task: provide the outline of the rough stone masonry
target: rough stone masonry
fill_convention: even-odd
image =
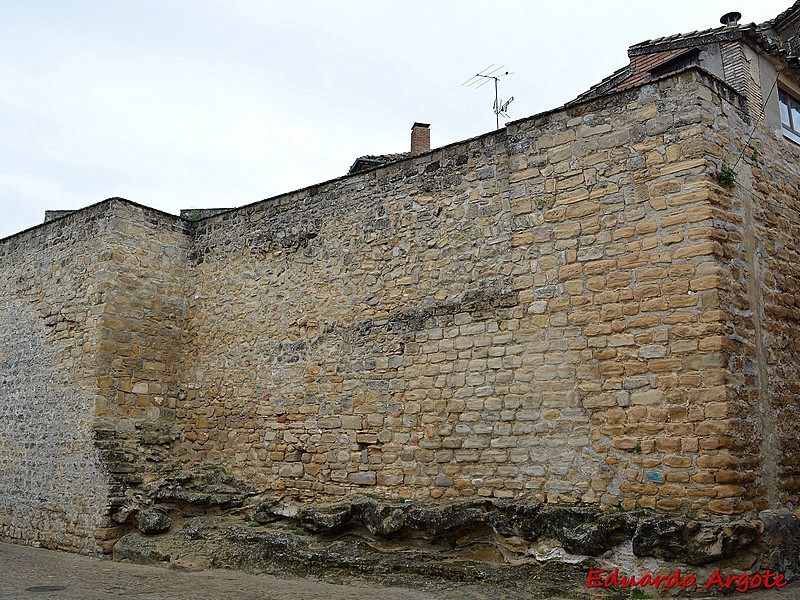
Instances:
[[[581,517],[564,524],[592,526],[598,516],[629,512],[635,517],[615,543],[634,537],[638,522],[745,523],[747,535],[720,534],[711,541],[729,544],[707,555],[748,569],[789,541],[765,534],[765,524],[792,517],[800,487],[800,352],[800,155],[762,126],[753,127],[742,95],[702,70],[692,66],[657,80],[510,124],[504,129],[398,162],[192,222],[114,197],[0,241],[0,469],[0,539],[88,553],[107,552],[154,509],[177,519],[250,507],[267,500],[296,508],[341,501],[354,493],[417,507],[483,501],[483,511],[507,511],[508,503],[574,508]],[[735,188],[719,185],[720,168],[743,156]],[[661,547],[648,556],[680,562],[681,532],[670,554]],[[497,535],[522,535],[516,524]],[[541,528],[564,545],[558,529]]]

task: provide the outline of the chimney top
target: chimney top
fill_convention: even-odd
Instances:
[[[430,125],[425,123],[415,122],[412,127],[411,140],[411,154],[414,155],[421,154],[430,151]]]
[[[741,13],[735,11],[727,13],[720,18],[720,23],[729,27],[737,27],[738,23],[742,16]]]

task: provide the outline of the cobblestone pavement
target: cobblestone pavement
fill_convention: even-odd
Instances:
[[[136,600],[264,600],[453,600],[502,600],[512,597],[487,587],[465,585],[456,583],[431,585],[430,589],[419,588],[419,581],[415,589],[349,582],[345,586],[308,579],[287,579],[222,570],[191,572],[168,570],[157,567],[120,563],[71,554],[0,543],[0,600],[118,600],[122,598]],[[733,595],[748,600],[795,600],[800,598],[800,584],[794,584],[779,591],[762,591]],[[524,600],[524,596],[517,594],[514,600]]]

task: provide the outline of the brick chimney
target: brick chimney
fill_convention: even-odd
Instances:
[[[417,155],[430,151],[430,124],[415,122],[412,127],[411,140],[411,155]]]

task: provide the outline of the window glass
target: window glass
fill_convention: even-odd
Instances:
[[[789,117],[789,113],[788,98],[781,90],[779,93],[781,121],[784,125],[790,125]]]
[[[800,103],[791,98],[790,97],[791,118],[790,122],[793,129],[796,131],[800,129]]]

